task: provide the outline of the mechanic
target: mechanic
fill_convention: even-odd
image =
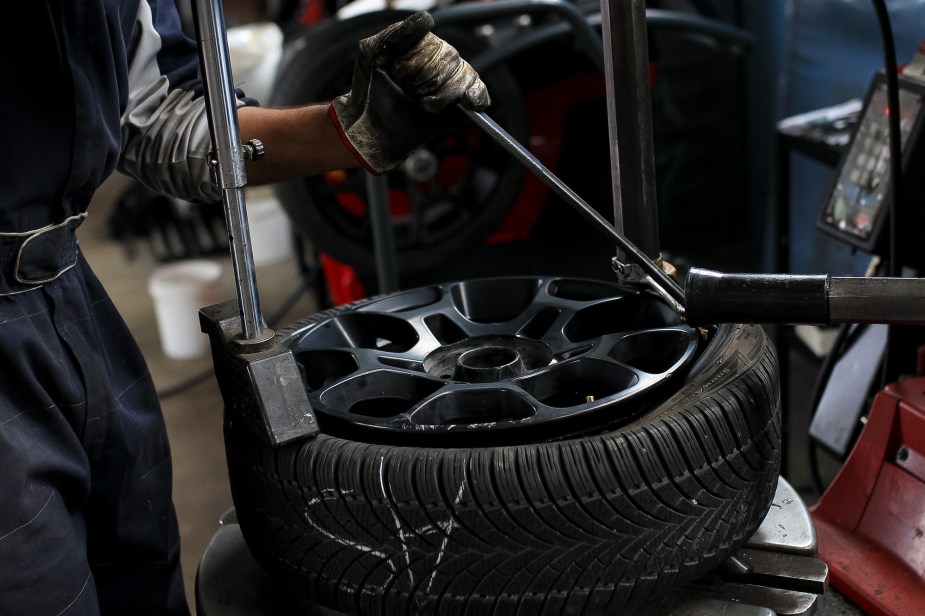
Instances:
[[[178,526],[171,498],[171,463],[163,418],[149,372],[136,344],[108,296],[82,256],[75,235],[94,192],[117,167],[153,190],[186,199],[217,201],[221,196],[208,171],[210,140],[195,43],[183,35],[175,0],[29,0],[5,5],[0,35],[3,135],[6,142],[0,162],[0,530],[0,614],[188,614],[180,569]],[[432,34],[430,14],[418,13],[361,42],[350,92],[330,102],[289,109],[262,108],[239,92],[239,124],[243,140],[260,139],[266,147],[265,159],[247,164],[248,183],[258,184],[361,165],[379,174],[393,168],[437,129],[443,111],[458,101],[476,110],[489,106],[488,92],[476,73],[451,46]]]

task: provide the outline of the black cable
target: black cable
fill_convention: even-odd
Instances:
[[[899,251],[897,246],[898,212],[897,202],[902,198],[902,147],[900,127],[901,114],[899,100],[898,70],[893,33],[885,0],[871,0],[876,14],[881,39],[887,91],[889,149],[890,153],[890,172],[892,188],[892,199],[888,205],[889,251],[887,258],[887,275],[894,278],[902,274],[898,258]],[[862,328],[842,325],[837,334],[834,346],[823,362],[814,385],[810,420],[815,413],[828,380],[839,357],[847,350]],[[825,489],[818,464],[817,445],[810,437],[808,443],[808,454],[811,477],[815,488],[820,496]],[[884,387],[888,379],[889,336],[888,336],[880,372],[880,389]],[[855,332],[849,339],[848,333]]]
[[[825,491],[826,487],[822,479],[818,458],[818,447],[814,441],[810,437],[807,451],[809,468],[812,482],[815,493],[816,499],[820,498]]]
[[[209,380],[213,377],[213,370],[205,370],[178,384],[157,392],[158,398],[163,400],[176,395],[193,388]]]
[[[893,33],[885,0],[871,0],[876,14],[882,42],[887,91],[889,147],[890,157],[890,171],[892,187],[892,198],[888,205],[889,209],[888,214],[889,241],[887,273],[891,278],[901,276],[897,231],[900,228],[898,218],[900,211],[898,203],[902,198],[902,147],[900,126],[901,114],[899,98],[898,71]],[[885,386],[890,378],[892,363],[889,359],[890,355],[890,336],[888,332],[881,369],[880,382],[881,388]]]
[[[891,162],[890,168],[892,188],[892,198],[889,204],[889,237],[888,276],[897,277],[901,275],[901,269],[897,256],[898,201],[902,198],[902,149],[900,125],[901,118],[899,97],[898,70],[893,33],[885,0],[872,0],[877,17],[882,42],[887,91],[889,142]]]
[[[855,342],[867,327],[863,325],[843,324],[839,326],[830,352],[824,357],[812,389],[810,412],[810,424],[813,419],[824,394],[825,389],[838,360]],[[809,436],[807,441],[809,468],[814,488],[819,496],[825,491],[826,486],[822,479],[818,463],[818,444]]]
[[[812,389],[812,393],[809,419],[811,423],[822,397],[826,384],[830,378],[836,364],[836,359],[840,354],[848,335],[851,325],[842,323],[838,330],[831,351],[824,357]],[[818,497],[822,494],[825,488],[818,465],[817,446],[810,435],[807,440],[809,465],[812,482]]]
[[[321,266],[317,264],[304,272],[302,278],[302,284],[284,300],[280,307],[271,315],[268,321],[268,326],[272,329],[293,308],[303,293],[312,287],[321,272]],[[157,392],[159,399],[163,400],[193,388],[207,381],[213,377],[214,371],[209,368],[178,384]]]
[[[275,328],[278,324],[296,304],[303,293],[312,288],[320,274],[322,269],[320,264],[315,264],[303,273],[301,286],[288,296],[277,310],[269,317],[268,324],[271,328]]]

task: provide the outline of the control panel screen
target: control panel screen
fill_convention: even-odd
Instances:
[[[849,149],[844,156],[836,183],[821,216],[822,223],[863,243],[870,241],[877,230],[888,205],[890,190],[889,110],[885,81],[881,79],[875,83]],[[921,111],[922,95],[909,89],[900,88],[901,132],[904,151],[909,137]]]

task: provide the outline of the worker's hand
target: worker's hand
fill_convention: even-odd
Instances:
[[[393,24],[377,34],[361,41],[355,65],[351,91],[332,102],[329,112],[348,147],[368,170],[380,174],[395,168],[414,150],[435,134],[441,123],[441,114],[457,102],[476,111],[488,107],[490,100],[487,90],[474,69],[461,57],[453,46],[431,33],[434,24],[432,16],[426,12],[418,12],[401,22]]]

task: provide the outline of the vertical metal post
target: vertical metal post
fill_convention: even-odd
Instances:
[[[601,7],[609,135],[611,156],[615,227],[652,260],[659,258],[658,223],[650,83],[645,2],[641,0],[601,0]]]
[[[212,160],[214,176],[222,192],[224,208],[242,325],[244,341],[261,341],[269,337],[261,315],[252,250],[245,207],[244,188],[246,181],[244,166],[244,149],[240,138],[223,9],[221,0],[195,0],[193,7],[204,81],[205,99],[213,147]]]
[[[390,293],[400,289],[398,263],[390,212],[388,178],[383,175],[378,176],[365,172],[365,181],[367,192],[367,200],[369,217],[371,225],[378,289],[378,293]]]

